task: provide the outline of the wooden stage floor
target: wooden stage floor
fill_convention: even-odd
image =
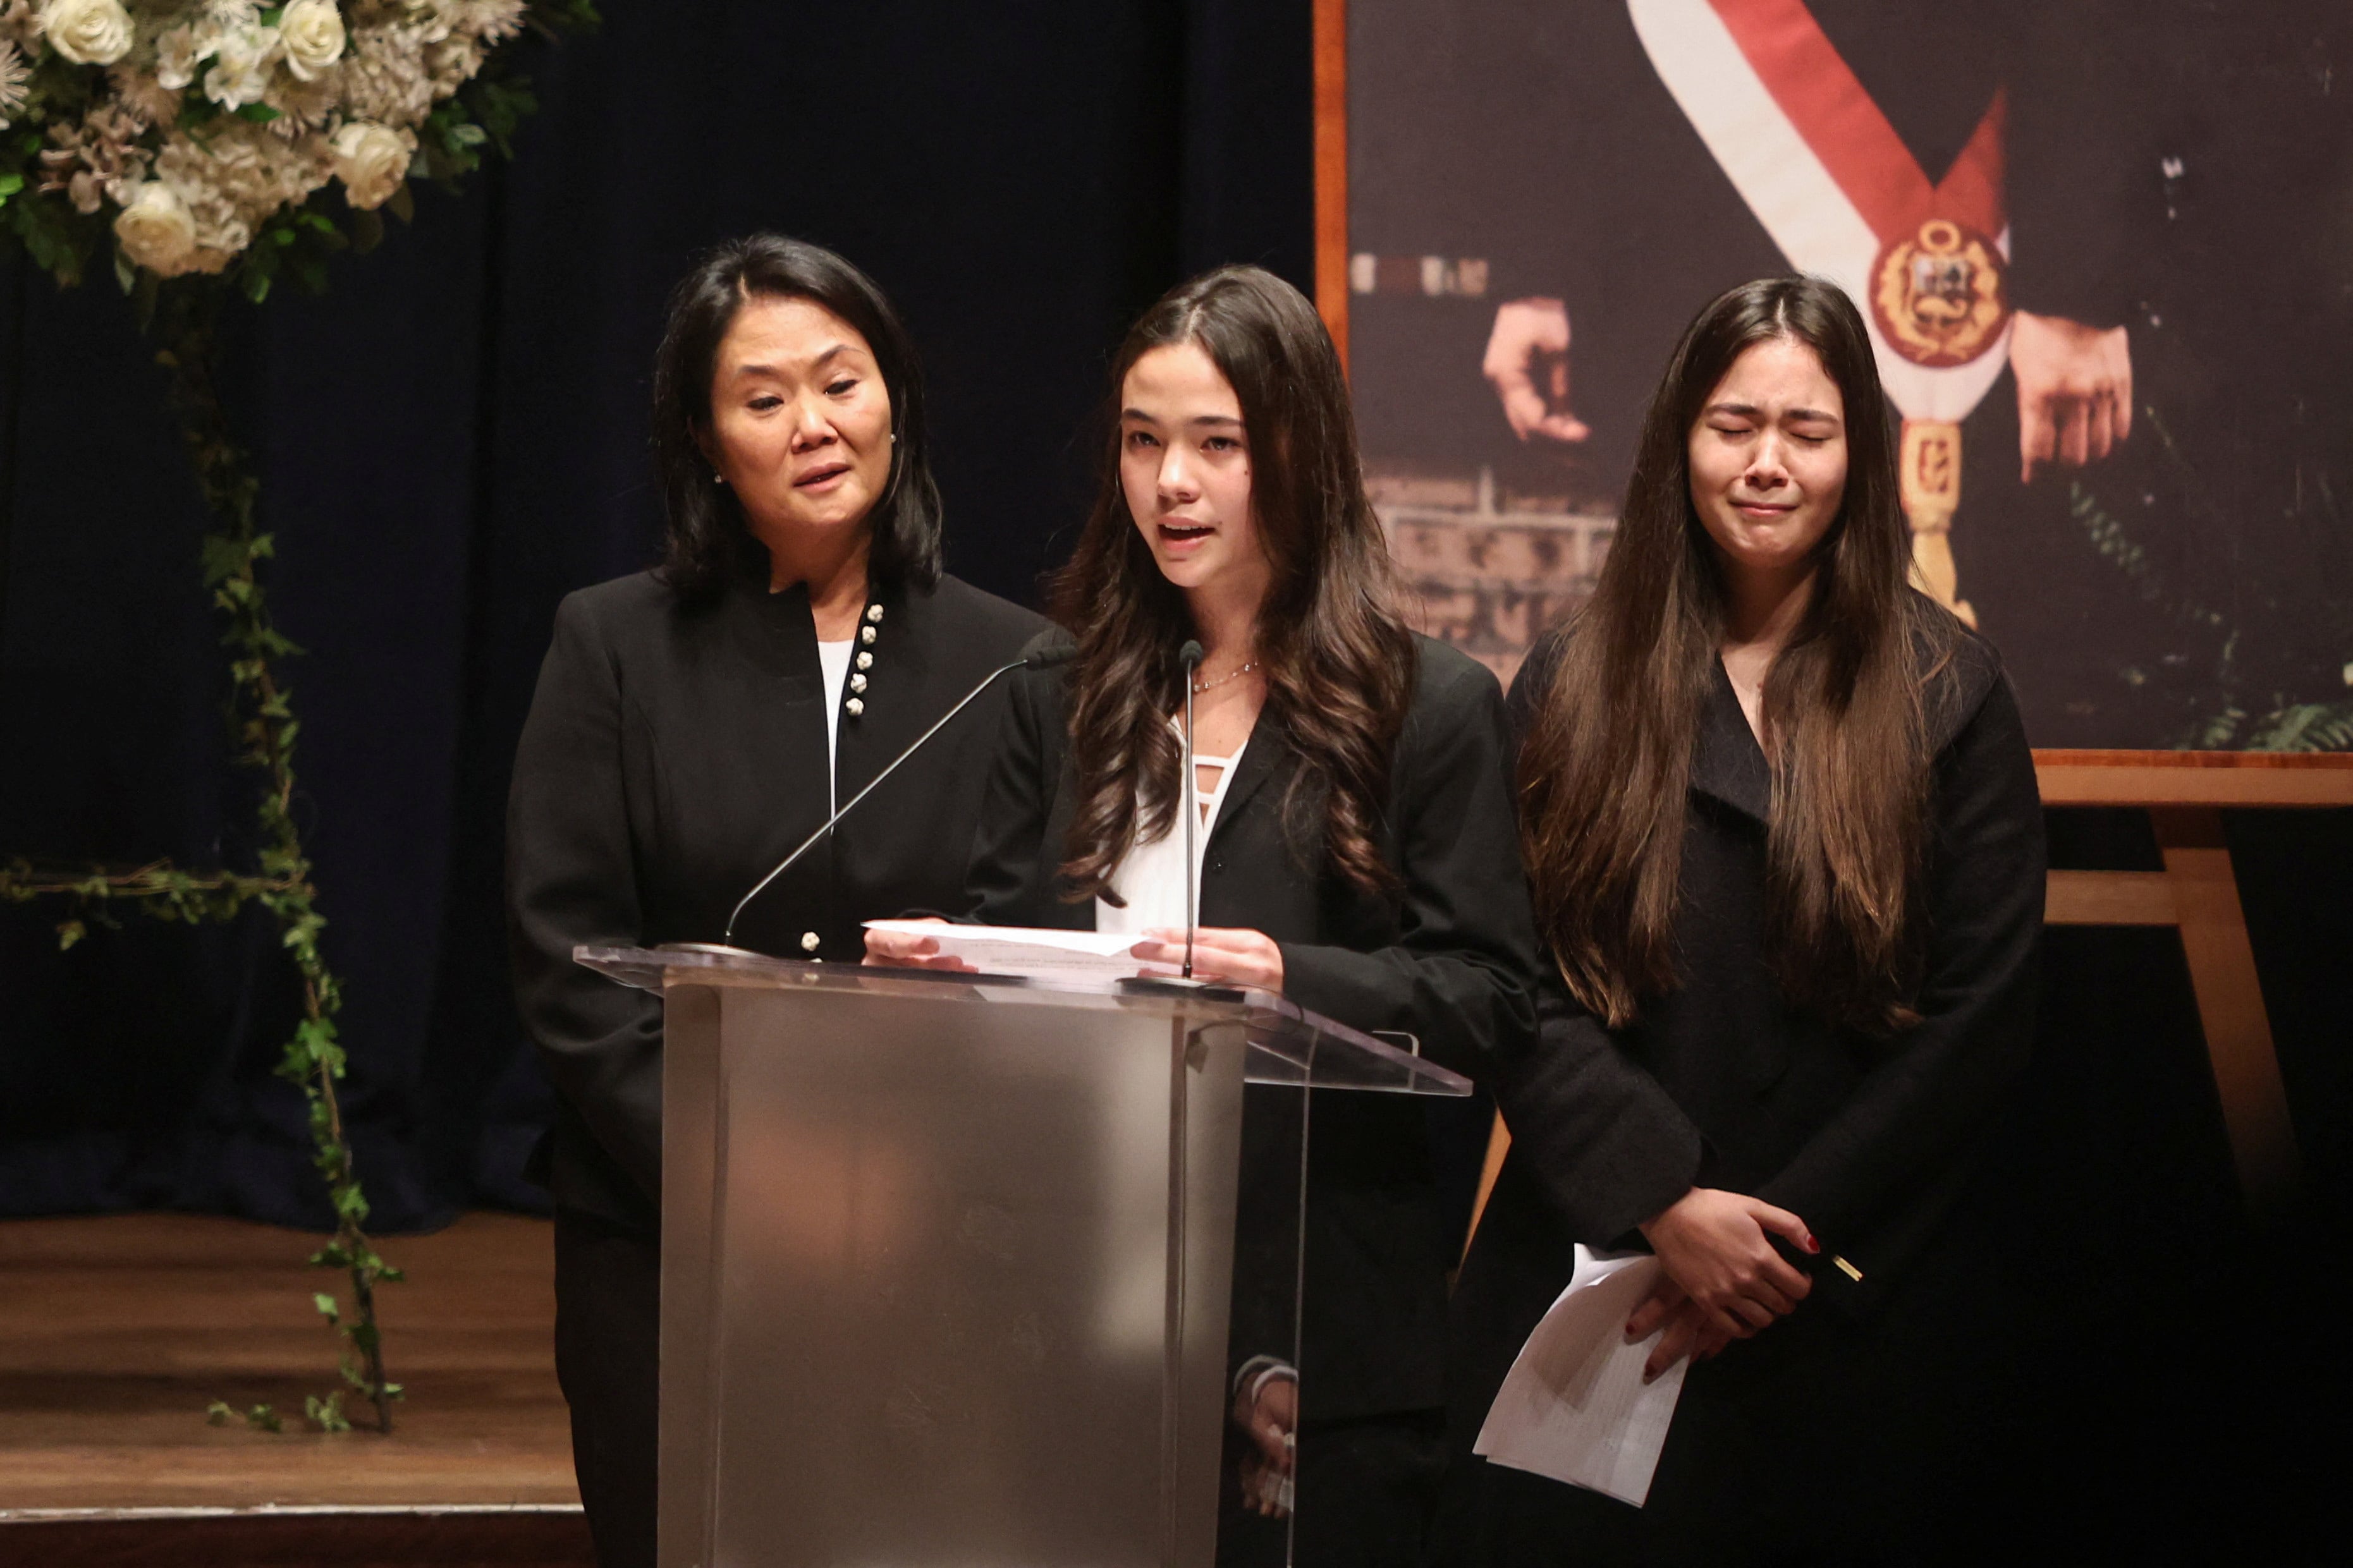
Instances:
[[[381,1249],[410,1277],[378,1291],[389,1373],[407,1389],[389,1436],[364,1429],[325,1436],[299,1422],[304,1396],[336,1385],[337,1339],[311,1304],[331,1277],[303,1263],[321,1238],[246,1222],[173,1214],[0,1222],[0,1562],[20,1559],[21,1528],[68,1510],[368,1510],[380,1542],[401,1516],[375,1510],[459,1510],[479,1535],[489,1508],[538,1517],[527,1534],[580,1536],[567,1420],[553,1367],[552,1227],[544,1221],[487,1212],[469,1215],[438,1235],[386,1240]],[[217,1397],[238,1408],[267,1402],[290,1417],[284,1434],[207,1425],[206,1405]]]

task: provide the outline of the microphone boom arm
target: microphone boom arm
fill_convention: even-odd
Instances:
[[[745,907],[834,827],[870,794],[958,714],[1007,674],[1037,661],[1025,658],[1004,665],[992,672],[936,721],[786,857],[746,893],[731,912],[722,941],[732,945],[735,926]]]

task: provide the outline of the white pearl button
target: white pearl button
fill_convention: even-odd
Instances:
[[[883,606],[878,604],[870,605],[866,612],[866,620],[871,623],[878,623],[883,618],[884,611]]]
[[[873,663],[873,657],[871,652],[861,651],[857,654],[855,663],[858,669],[862,671],[871,668]]]
[[[849,687],[852,691],[862,693],[868,684],[866,677],[862,674],[852,674],[849,679]]]
[[[871,646],[875,642],[877,634],[873,626],[868,626],[860,628],[860,638],[861,643]]]
[[[804,952],[814,952],[820,946],[820,939],[818,933],[811,931],[804,932],[800,940],[800,946]]]
[[[845,710],[849,715],[854,718],[862,714],[864,707],[861,698],[851,697],[844,704]]]

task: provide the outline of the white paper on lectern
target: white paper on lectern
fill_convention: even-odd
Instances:
[[[1656,1381],[1645,1385],[1641,1372],[1658,1334],[1632,1345],[1625,1341],[1623,1327],[1652,1289],[1661,1265],[1648,1254],[1596,1255],[1579,1244],[1571,1281],[1532,1333],[1501,1386],[1473,1447],[1489,1461],[1599,1491],[1640,1507],[1647,1497],[1689,1363],[1682,1359]]]
[[[1147,966],[1128,953],[1139,938],[1131,934],[1052,929],[965,925],[925,921],[876,920],[864,922],[866,929],[934,939],[942,954],[961,958],[985,973],[1044,978],[1106,980],[1126,978],[1147,973]]]

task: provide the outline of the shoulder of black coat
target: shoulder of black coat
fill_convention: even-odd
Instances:
[[[1426,704],[1441,705],[1448,709],[1483,703],[1501,689],[1492,668],[1451,645],[1418,632],[1414,637],[1417,667],[1414,705],[1419,708]]]
[[[664,580],[658,569],[647,569],[578,589],[565,596],[565,604],[577,604],[584,611],[602,619],[617,616],[626,618],[643,614],[666,612],[679,605],[678,596]]]
[[[1043,621],[1041,616],[1039,629],[1020,647],[1019,656],[1025,658],[1051,655],[1075,654],[1077,640],[1064,628],[1052,623]]]
[[[925,599],[942,631],[951,637],[973,638],[992,656],[1008,659],[1029,656],[1029,644],[1050,626],[1039,614],[944,573],[930,591],[911,590],[911,598]]]
[[[1548,696],[1563,661],[1575,622],[1572,618],[1556,624],[1539,634],[1529,647],[1507,690],[1506,704],[1514,735],[1523,740],[1533,726],[1535,712]]]
[[[658,569],[648,569],[573,591],[565,596],[558,612],[559,617],[581,617],[592,624],[604,641],[628,640],[631,633],[659,626],[683,609],[680,597],[663,579]]]
[[[1971,721],[2004,675],[2001,658],[1990,640],[1915,591],[1913,597],[1913,637],[1915,660],[1924,676],[1923,706],[1931,755],[1943,752]]]

